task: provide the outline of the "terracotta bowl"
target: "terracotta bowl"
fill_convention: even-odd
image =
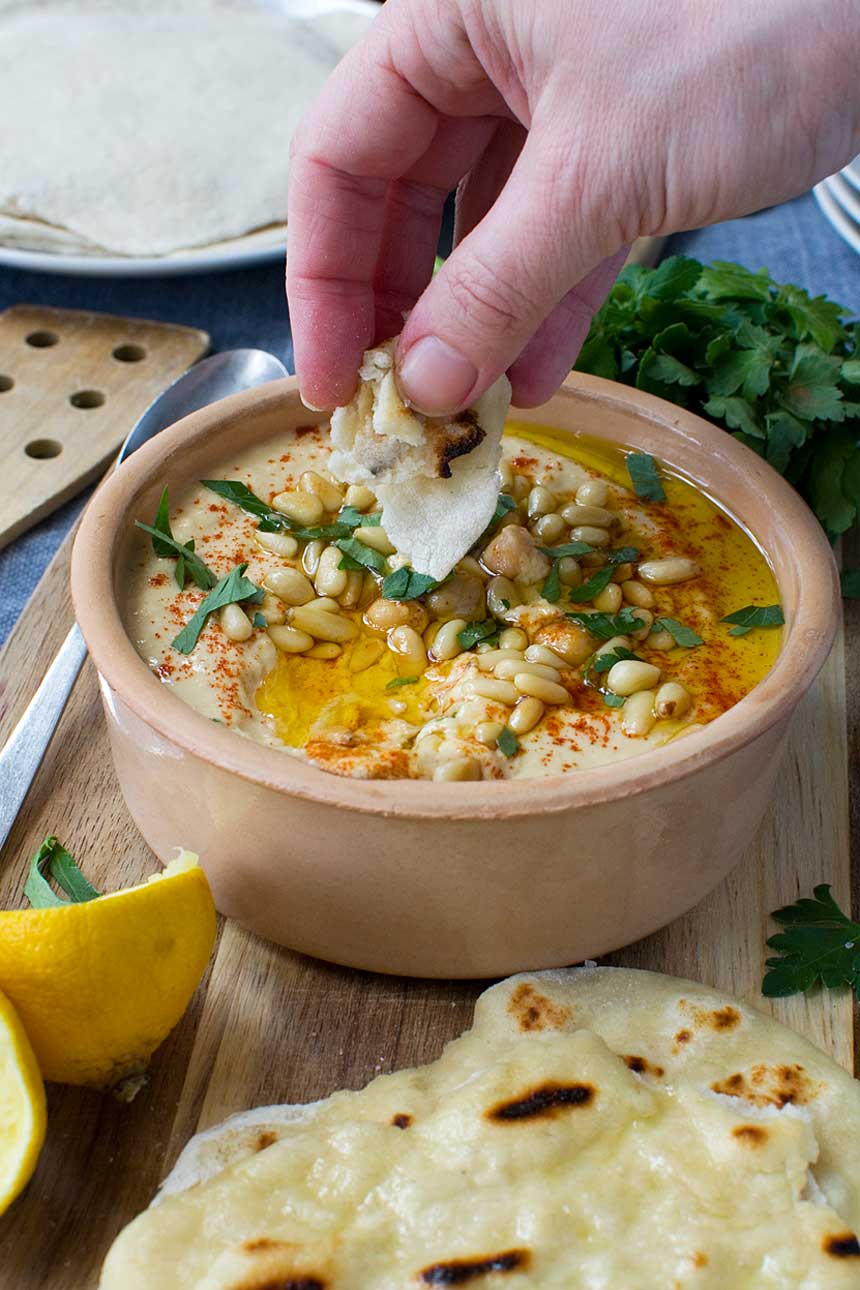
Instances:
[[[773,470],[726,433],[656,398],[597,378],[572,376],[551,403],[517,417],[638,447],[673,465],[724,505],[753,535],[772,562],[787,621],[782,650],[771,672],[748,696],[702,731],[620,764],[544,779],[466,783],[355,780],[338,777],[206,721],[152,676],[125,634],[118,604],[132,541],[132,517],[152,515],[165,482],[174,494],[236,450],[310,420],[291,378],[226,400],[182,420],[140,450],[100,488],[84,517],[73,553],[72,586],[78,620],[98,671],[116,768],[129,809],[146,840],[164,862],[179,843],[199,853],[220,911],[276,942],[321,958],[376,971],[423,976],[482,977],[571,963],[641,938],[690,908],[726,875],[750,840],[770,800],[790,715],[820,669],[832,644],[839,611],[838,583],[830,547],[809,509]]]

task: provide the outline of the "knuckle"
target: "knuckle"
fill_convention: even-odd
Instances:
[[[491,329],[504,335],[518,333],[526,326],[533,326],[542,315],[529,291],[509,278],[504,278],[495,270],[473,256],[467,263],[450,267],[447,286],[454,303],[471,322]]]

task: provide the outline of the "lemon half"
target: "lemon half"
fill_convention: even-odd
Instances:
[[[44,1087],[35,1055],[17,1012],[8,998],[0,993],[0,1215],[4,1212],[24,1187],[33,1173],[45,1136],[46,1122],[46,1105]]]
[[[13,1002],[45,1080],[101,1087],[115,1084],[144,1070],[149,1058],[183,1014],[210,958],[215,936],[215,909],[207,880],[193,853],[183,852],[161,872],[140,885],[88,901],[41,908],[0,912],[0,987]]]

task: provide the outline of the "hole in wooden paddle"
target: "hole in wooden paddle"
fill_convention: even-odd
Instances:
[[[62,451],[62,444],[55,440],[49,439],[38,439],[30,442],[25,446],[25,453],[30,457],[36,459],[49,459],[59,456]]]
[[[119,362],[128,363],[134,363],[142,361],[146,358],[146,352],[145,348],[137,344],[127,343],[116,347],[112,352],[112,357]]]
[[[59,343],[59,337],[56,333],[49,330],[37,330],[27,335],[25,340],[28,345],[35,348],[49,348]]]
[[[105,403],[105,397],[104,393],[98,390],[87,389],[79,391],[71,395],[69,400],[72,406],[81,409],[91,409],[99,407]]]
[[[14,386],[14,380],[10,377],[0,373],[0,394],[11,390]]]

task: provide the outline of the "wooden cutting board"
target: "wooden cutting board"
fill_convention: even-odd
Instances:
[[[210,969],[186,1016],[155,1056],[148,1084],[131,1105],[119,1105],[109,1094],[49,1085],[49,1132],[36,1176],[0,1224],[0,1286],[13,1290],[95,1290],[101,1261],[115,1233],[146,1205],[189,1135],[237,1110],[266,1103],[311,1101],[341,1087],[357,1088],[381,1072],[434,1059],[448,1040],[467,1028],[480,983],[408,981],[341,969],[274,948],[229,923],[222,926]],[[856,751],[860,667],[852,666],[854,692],[845,695],[845,648],[860,662],[860,605],[849,609],[850,627],[796,717],[775,801],[756,839],[735,872],[691,913],[650,938],[610,957],[612,962],[690,976],[740,996],[799,1029],[850,1069],[853,1061],[852,1004],[847,991],[768,1003],[759,995],[769,911],[826,880],[845,907],[850,899],[846,711]],[[158,866],[128,817],[112,769],[92,665],[87,663],[25,809],[0,859],[0,906],[20,906],[27,861],[46,833],[57,832],[98,887],[109,890],[141,880]],[[67,586],[68,542],[45,575],[0,660],[0,742],[6,737],[71,622]]]
[[[188,327],[73,310],[17,305],[0,314],[0,460],[3,464],[3,487],[0,491],[0,549],[103,472],[138,417],[162,390],[209,350],[208,334]]]

